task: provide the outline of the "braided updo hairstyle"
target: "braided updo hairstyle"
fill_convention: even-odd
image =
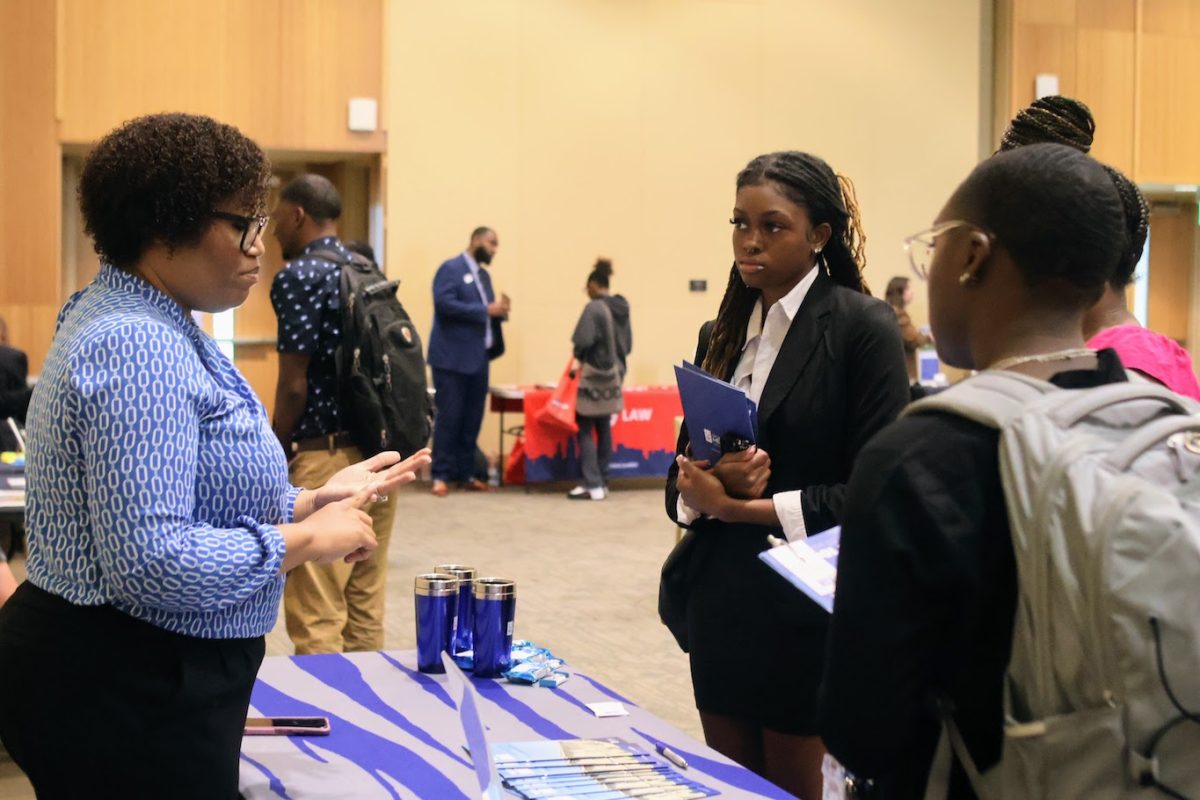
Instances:
[[[1018,113],[1002,136],[999,152],[1007,151],[1023,145],[1039,143],[1055,143],[1067,145],[1086,154],[1090,151],[1094,139],[1095,123],[1089,108],[1083,103],[1074,99],[1056,95],[1040,98]]]
[[[792,202],[806,210],[813,227],[828,223],[831,229],[830,238],[818,256],[817,269],[823,268],[837,284],[866,294],[870,293],[863,276],[865,241],[854,186],[848,178],[835,173],[825,161],[814,155],[796,151],[781,151],[760,156],[752,160],[737,176],[736,186],[738,190],[748,186],[771,184]],[[746,287],[735,264],[732,268],[702,367],[711,374],[723,378],[738,358],[745,343],[746,328],[761,291]]]
[[[1040,98],[1018,113],[1002,136],[999,151],[1004,152],[1026,145],[1044,143],[1064,144],[1086,154],[1090,152],[1096,128],[1090,109],[1081,101],[1057,95]],[[1125,225],[1128,241],[1124,255],[1109,282],[1115,288],[1122,289],[1132,282],[1135,269],[1141,258],[1147,237],[1150,212],[1148,204],[1138,187],[1118,170],[1108,165],[1102,164],[1116,187],[1125,211]]]

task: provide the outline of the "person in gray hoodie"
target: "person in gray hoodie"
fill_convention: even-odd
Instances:
[[[622,381],[626,372],[626,358],[633,348],[629,303],[622,295],[610,295],[609,284],[613,269],[610,260],[600,258],[588,277],[586,287],[590,300],[583,310],[572,337],[575,365],[580,377],[576,416],[579,429],[579,454],[584,482],[568,492],[568,498],[576,500],[603,500],[607,495],[609,463],[612,452],[611,417],[623,409]]]

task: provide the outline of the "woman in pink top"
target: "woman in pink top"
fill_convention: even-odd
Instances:
[[[1103,164],[1115,184],[1124,206],[1128,239],[1128,248],[1104,294],[1084,317],[1084,333],[1088,347],[1098,350],[1108,348],[1114,349],[1125,367],[1182,395],[1200,400],[1200,389],[1189,353],[1171,338],[1142,327],[1126,305],[1126,291],[1144,249],[1149,223],[1149,207],[1137,186],[1118,170]],[[1095,123],[1090,111],[1083,102],[1060,96],[1039,98],[1014,118],[1001,140],[1000,151],[1034,143],[1062,143],[1088,154],[1095,131]]]
[[[1125,288],[1112,283],[1102,298],[1085,317],[1085,335],[1088,347],[1098,350],[1108,348],[1115,350],[1125,367],[1182,395],[1200,400],[1200,385],[1193,371],[1192,360],[1188,352],[1171,338],[1142,327],[1124,304]]]

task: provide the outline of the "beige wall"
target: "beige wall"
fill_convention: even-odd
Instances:
[[[584,301],[583,282],[597,254],[614,259],[614,287],[632,302],[635,344],[630,366],[634,383],[673,382],[671,364],[692,356],[699,323],[715,315],[732,260],[728,222],[736,173],[752,156],[775,149],[805,149],[821,155],[856,182],[868,237],[868,278],[877,296],[892,274],[909,274],[900,239],[929,224],[950,192],[978,160],[981,128],[981,19],[987,0],[857,0],[832,4],[799,0],[490,0],[415,4],[389,0],[387,11],[387,269],[402,279],[401,296],[425,334],[431,324],[430,282],[438,263],[462,250],[472,226],[495,226],[502,244],[493,269],[495,284],[513,298],[508,354],[493,365],[493,382],[554,381],[568,355],[570,333]],[[708,293],[687,293],[690,278],[708,279]],[[917,319],[925,319],[924,293],[918,290]]]

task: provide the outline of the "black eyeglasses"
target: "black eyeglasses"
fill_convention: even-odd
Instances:
[[[269,222],[270,217],[263,215],[247,216],[218,211],[211,211],[211,217],[231,222],[242,234],[240,244],[240,249],[243,254],[250,255],[250,251]]]

